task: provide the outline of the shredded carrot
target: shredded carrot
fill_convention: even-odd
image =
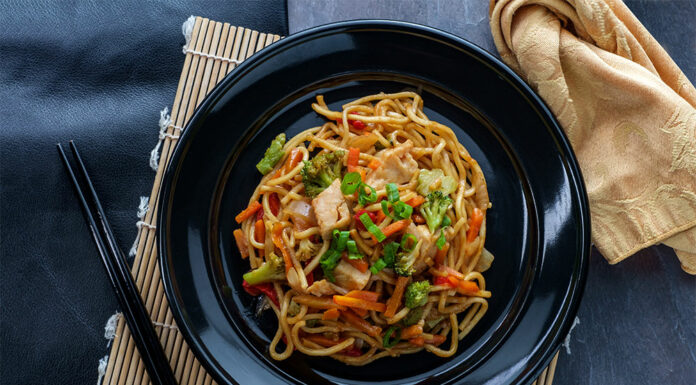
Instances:
[[[355,172],[359,161],[360,149],[351,147],[349,150],[347,161],[347,168],[348,172]]]
[[[474,208],[471,216],[469,219],[469,228],[467,232],[467,242],[473,242],[477,236],[481,227],[483,220],[483,212],[478,208]]]
[[[293,266],[292,261],[288,251],[282,239],[282,235],[283,227],[280,222],[276,222],[273,226],[272,233],[272,240],[275,246],[281,251],[285,265],[286,275]]]
[[[384,312],[387,306],[383,303],[369,301],[359,298],[355,298],[339,295],[334,295],[333,299],[336,304],[353,308],[359,308],[367,310],[374,310],[380,312]]]
[[[352,290],[346,294],[347,297],[363,299],[364,300],[373,302],[377,302],[379,297],[379,293],[371,291],[359,290]]]
[[[437,265],[441,265],[444,264],[445,257],[446,257],[450,247],[449,243],[446,243],[443,247],[443,248],[437,250],[435,259]]]
[[[476,282],[463,280],[459,280],[457,287],[459,293],[466,295],[473,295],[479,292],[479,288]]]
[[[369,310],[358,308],[350,308],[354,313],[361,317],[365,317],[367,315],[368,311]]]
[[[381,163],[378,159],[374,158],[368,163],[368,167],[373,170],[377,169],[381,164]]]
[[[435,335],[431,338],[427,339],[424,340],[425,343],[430,344],[436,346],[442,344],[446,339],[447,338],[441,335]]]
[[[364,273],[368,270],[369,266],[365,259],[366,258],[356,259],[350,259],[347,254],[344,254],[342,259],[358,270],[362,273]]]
[[[246,259],[249,255],[246,238],[245,238],[244,234],[241,229],[237,229],[233,231],[234,238],[235,236],[235,241],[237,245],[241,255],[243,259]]]
[[[309,333],[302,338],[306,338],[306,339],[316,343],[317,344],[326,347],[330,347],[338,344],[344,341],[344,339],[340,339],[334,340],[328,338],[320,334],[309,334]]]
[[[351,324],[360,330],[371,336],[378,338],[382,332],[382,328],[371,324],[365,320],[361,318],[350,312],[342,311],[341,316],[345,321]]]
[[[366,172],[364,168],[360,167],[356,167],[361,177],[361,181],[364,182],[365,182],[366,178]]]
[[[383,315],[388,318],[393,317],[396,313],[396,311],[400,305],[401,301],[406,285],[408,284],[409,278],[403,276],[399,276],[395,287],[392,295],[386,303],[387,307]]]
[[[299,163],[302,159],[303,155],[299,148],[294,148],[287,159],[283,169],[283,174],[286,174],[295,168]]]
[[[340,315],[340,311],[336,308],[332,308],[325,311],[324,312],[322,316],[322,320],[336,320],[338,319]]]
[[[418,336],[420,337],[417,337],[409,339],[409,343],[413,344],[414,345],[422,347],[423,346],[425,342],[423,337],[422,336]]]
[[[261,220],[257,220],[255,223],[255,238],[256,242],[263,243],[265,242],[265,227],[264,222],[261,218]]]
[[[423,333],[423,329],[421,325],[416,324],[408,327],[402,330],[401,335],[401,339],[409,339],[420,335]]]
[[[405,202],[407,204],[415,208],[416,207],[420,206],[421,204],[425,202],[426,199],[423,197],[419,195],[416,196]]]
[[[376,218],[374,222],[376,224],[380,224],[386,217],[385,213],[381,210],[380,210],[376,212]]]
[[[338,305],[333,301],[331,297],[319,297],[312,295],[306,294],[308,295],[297,295],[293,297],[293,301],[299,304],[308,306],[309,307],[317,309],[329,309],[336,308],[340,310],[346,310],[346,308],[342,306]]]
[[[245,209],[236,216],[235,219],[237,223],[241,223],[255,215],[256,213],[262,206],[258,201],[254,201]]]
[[[417,224],[422,224],[426,223],[426,221],[421,215],[417,214],[413,214],[412,217],[413,221]]]
[[[405,220],[400,220],[392,223],[385,227],[382,231],[385,236],[388,237],[401,231],[408,227],[412,220],[408,219],[403,219]]]

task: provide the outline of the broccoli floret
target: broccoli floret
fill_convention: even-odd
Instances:
[[[440,227],[448,209],[451,206],[452,202],[451,198],[450,198],[439,191],[436,191],[429,194],[426,198],[427,200],[420,206],[420,211],[427,223],[430,232],[434,234],[439,227]]]
[[[411,309],[421,306],[425,305],[427,303],[428,295],[430,287],[430,282],[423,280],[425,281],[413,282],[407,287],[404,295],[405,299],[405,306]]]
[[[305,194],[310,197],[315,197],[330,185],[336,179],[341,177],[341,173],[343,166],[344,151],[337,151],[335,152],[322,154],[315,157],[310,161],[305,161],[304,166],[301,172],[302,177],[305,188]]]
[[[278,162],[284,155],[283,147],[286,141],[286,137],[284,133],[281,133],[272,141],[270,146],[266,151],[263,158],[256,166],[259,171],[264,175],[268,174],[274,167]]]
[[[255,285],[266,282],[277,280],[282,280],[286,278],[285,271],[285,265],[283,259],[272,252],[267,257],[265,262],[259,267],[243,275],[243,279],[250,285]]]
[[[408,326],[413,325],[417,323],[422,319],[424,311],[424,306],[420,306],[409,310],[409,311],[406,316],[402,319],[402,323],[406,326]]]
[[[409,276],[413,274],[414,270],[414,265],[416,258],[418,255],[421,242],[419,241],[415,246],[411,252],[407,253],[401,253],[396,256],[396,260],[394,264],[394,269],[397,274],[403,276]]]

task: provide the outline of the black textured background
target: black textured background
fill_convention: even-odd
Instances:
[[[157,143],[159,111],[173,102],[183,62],[181,24],[192,14],[272,33],[288,34],[285,0],[263,1],[140,1],[134,0],[92,1],[45,0],[39,1],[0,1],[0,384],[95,384],[98,359],[108,353],[103,327],[108,317],[117,310],[117,303],[55,149],[55,143],[76,139],[122,249],[128,251],[136,234],[136,210],[140,194],[149,196],[155,173],[148,167],[149,152]]]

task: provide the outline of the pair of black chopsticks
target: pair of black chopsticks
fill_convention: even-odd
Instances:
[[[84,213],[92,236],[118,299],[121,309],[151,381],[155,384],[175,384],[176,382],[169,363],[160,343],[159,339],[134,282],[123,253],[118,247],[112,231],[80,155],[73,141],[69,143],[80,179],[76,175],[60,143],[57,145],[59,153],[70,177]]]

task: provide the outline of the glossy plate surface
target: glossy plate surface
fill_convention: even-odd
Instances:
[[[511,70],[477,46],[442,31],[407,23],[380,21],[353,21],[322,26],[288,37],[255,55],[226,77],[202,104],[186,128],[164,178],[158,224],[162,275],[169,302],[179,327],[199,359],[220,383],[381,383],[386,384],[497,383],[529,383],[539,374],[559,345],[575,315],[585,281],[590,246],[588,205],[579,169],[565,136],[545,105]],[[289,360],[273,361],[266,351],[278,324],[270,310],[259,319],[254,316],[256,302],[241,289],[241,275],[249,269],[248,262],[241,259],[233,241],[234,217],[244,207],[261,177],[255,167],[273,137],[284,131],[289,137],[324,122],[309,106],[318,93],[335,109],[349,100],[377,92],[392,92],[416,89],[423,97],[428,118],[450,126],[474,158],[479,162],[486,177],[493,208],[489,211],[487,248],[496,256],[492,268],[484,274],[492,296],[488,312],[470,334],[460,341],[458,353],[446,359],[426,353],[383,359],[357,369],[327,358],[308,357],[296,352]]]

